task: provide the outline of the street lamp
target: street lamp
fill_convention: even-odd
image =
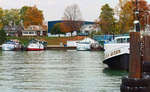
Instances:
[[[136,31],[136,32],[140,32],[140,28],[139,15],[138,2],[138,0],[136,0],[135,4],[136,4],[135,16],[134,25],[136,27],[134,27]]]

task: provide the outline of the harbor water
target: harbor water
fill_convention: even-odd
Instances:
[[[104,53],[99,51],[87,51],[65,50],[48,50],[46,51],[23,51],[25,52],[17,51],[0,51],[0,90],[3,92],[120,92],[121,77],[127,75],[127,73],[123,71],[121,71],[111,70],[106,68],[107,66],[102,63]]]

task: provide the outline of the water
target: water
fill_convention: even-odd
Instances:
[[[77,51],[70,50],[66,51],[52,51],[48,50],[50,51],[34,51],[26,52],[4,51],[0,51],[0,90],[4,92],[120,92],[120,89],[121,77],[126,74],[125,72],[121,71],[113,71],[105,68],[108,67],[102,63],[103,57],[103,52]]]

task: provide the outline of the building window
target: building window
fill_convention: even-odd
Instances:
[[[34,32],[29,32],[29,34],[34,34]]]
[[[23,34],[28,34],[28,32],[23,32]]]

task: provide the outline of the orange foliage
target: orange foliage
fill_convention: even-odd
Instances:
[[[146,16],[150,14],[148,12],[150,9],[148,3],[144,0],[138,0],[138,7],[137,5],[139,12],[140,10],[139,14],[139,18],[141,25],[141,27],[143,30],[146,23]],[[136,0],[132,1],[135,2],[135,1]],[[135,3],[134,6],[135,8]]]
[[[64,23],[60,23],[60,27],[62,32],[67,33],[68,32],[72,32],[70,30],[72,29],[68,26],[63,22]]]
[[[25,13],[24,20],[24,24],[25,28],[26,28],[31,25],[42,25],[43,24],[43,20],[44,18],[42,12],[39,10],[34,6],[35,7],[28,8],[26,12]]]

